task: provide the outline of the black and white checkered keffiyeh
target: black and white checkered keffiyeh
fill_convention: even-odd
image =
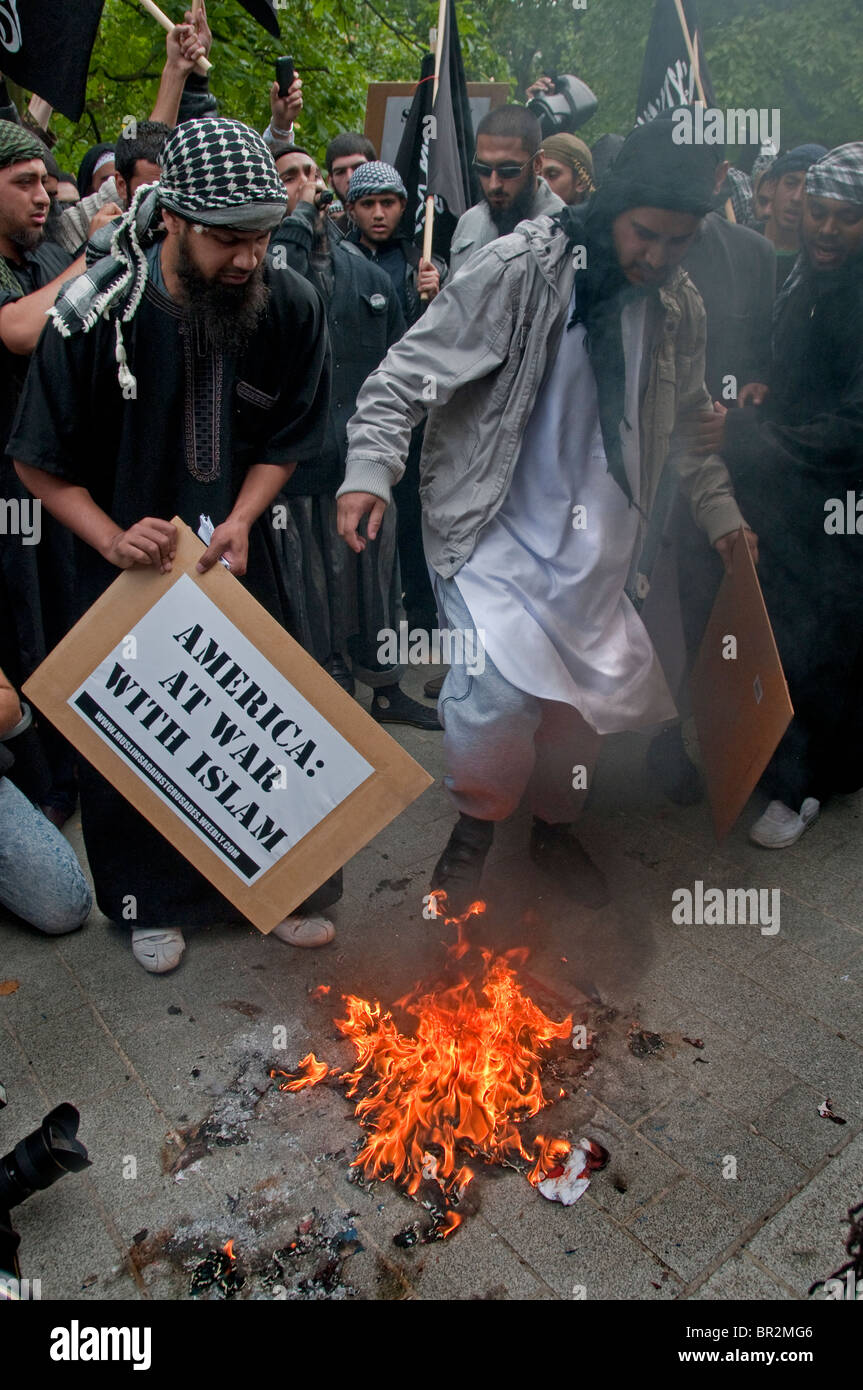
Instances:
[[[275,228],[286,214],[287,198],[268,147],[256,132],[237,121],[209,117],[181,124],[171,135],[162,150],[160,183],[139,187],[126,214],[92,237],[87,254],[88,270],[65,286],[50,313],[57,330],[65,337],[88,332],[102,316],[115,319],[118,379],[124,390],[134,386],[134,378],[127,364],[121,325],[133,317],[141,302],[148,275],[146,248],[154,242],[164,207],[194,224],[263,232]]]
[[[863,206],[863,142],[851,142],[835,148],[811,166],[807,172],[806,192],[817,197],[843,200]]]
[[[821,198],[842,200],[863,206],[863,142],[852,142],[836,148],[811,165],[807,171],[805,187],[806,193]],[[775,325],[784,310],[786,301],[797,289],[804,277],[807,267],[807,258],[805,252],[801,252],[774,303],[773,320]]]
[[[345,202],[352,203],[364,197],[376,194],[393,193],[406,199],[407,191],[401,176],[394,167],[381,161],[369,161],[358,167],[351,176]]]

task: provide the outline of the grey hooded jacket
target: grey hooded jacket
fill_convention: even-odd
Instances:
[[[483,199],[480,203],[468,209],[460,218],[454,231],[450,251],[449,273],[451,279],[475,251],[498,239],[500,234],[490,215],[488,203]],[[564,203],[551,189],[545,180],[540,176],[537,181],[537,187],[528,218],[535,219],[543,215],[552,216],[564,207]]]
[[[453,576],[472,554],[479,531],[492,520],[508,492],[523,433],[550,358],[557,350],[566,321],[574,276],[573,259],[562,230],[547,217],[527,222],[474,255],[464,270],[435,298],[423,318],[404,335],[364,383],[348,428],[347,474],[338,495],[362,490],[389,501],[392,487],[403,474],[412,428],[429,413],[420,468],[424,542],[429,563],[443,577]],[[705,315],[700,297],[685,273],[678,269],[659,292],[662,310],[647,348],[650,358],[641,415],[641,506],[649,514],[667,458],[677,469],[695,519],[712,542],[743,524],[725,465],[716,454],[703,458],[677,448],[672,435],[678,413],[710,408],[710,397],[704,385]]]

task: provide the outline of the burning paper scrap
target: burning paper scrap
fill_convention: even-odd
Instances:
[[[588,1188],[591,1173],[604,1167],[608,1163],[609,1153],[596,1142],[582,1138],[577,1147],[569,1151],[565,1163],[558,1162],[545,1169],[545,1177],[536,1184],[539,1192],[548,1200],[558,1201],[567,1206],[574,1204]],[[550,1159],[555,1158],[555,1146],[563,1145],[568,1149],[567,1141],[555,1140],[550,1149]]]
[[[271,1070],[270,1075],[273,1079],[281,1077],[286,1079],[277,1082],[278,1089],[284,1091],[298,1091],[306,1087],[313,1086],[325,1078],[331,1070],[326,1062],[319,1062],[314,1053],[310,1051],[298,1064],[297,1071],[293,1073],[285,1072],[278,1069]]]
[[[845,1119],[835,1114],[832,1108],[832,1101],[828,1096],[818,1108],[818,1112],[821,1117],[828,1119],[837,1124],[842,1125],[848,1123]]]
[[[239,1272],[236,1256],[233,1251],[234,1242],[231,1238],[220,1251],[210,1250],[207,1255],[193,1270],[190,1285],[190,1292],[194,1293],[216,1287],[225,1298],[230,1298],[244,1287],[246,1277]]]

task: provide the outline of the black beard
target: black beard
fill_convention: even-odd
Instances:
[[[534,179],[533,186],[529,186],[516,196],[513,202],[507,208],[495,209],[489,202],[488,206],[490,217],[500,236],[507,235],[513,231],[519,222],[530,217],[536,190],[536,184]]]
[[[43,231],[45,240],[56,243],[60,241],[59,233],[64,207],[56,197],[52,197]]]
[[[9,234],[9,238],[13,244],[22,250],[30,252],[34,250],[40,245],[44,238],[47,226],[47,222],[42,227],[25,229]]]
[[[176,274],[183,288],[187,307],[211,349],[218,353],[239,353],[246,347],[265,314],[270,291],[263,278],[263,265],[259,265],[246,283],[236,286],[223,284],[203,276],[189,255],[182,238],[179,243]]]

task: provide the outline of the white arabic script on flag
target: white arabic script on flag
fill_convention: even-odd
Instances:
[[[0,0],[0,43],[11,53],[16,53],[21,49],[22,43],[21,23],[17,11],[17,0]]]
[[[688,61],[684,59],[679,59],[667,68],[665,78],[656,100],[649,102],[638,117],[637,124],[647,123],[663,111],[693,104],[695,93],[694,73]]]

